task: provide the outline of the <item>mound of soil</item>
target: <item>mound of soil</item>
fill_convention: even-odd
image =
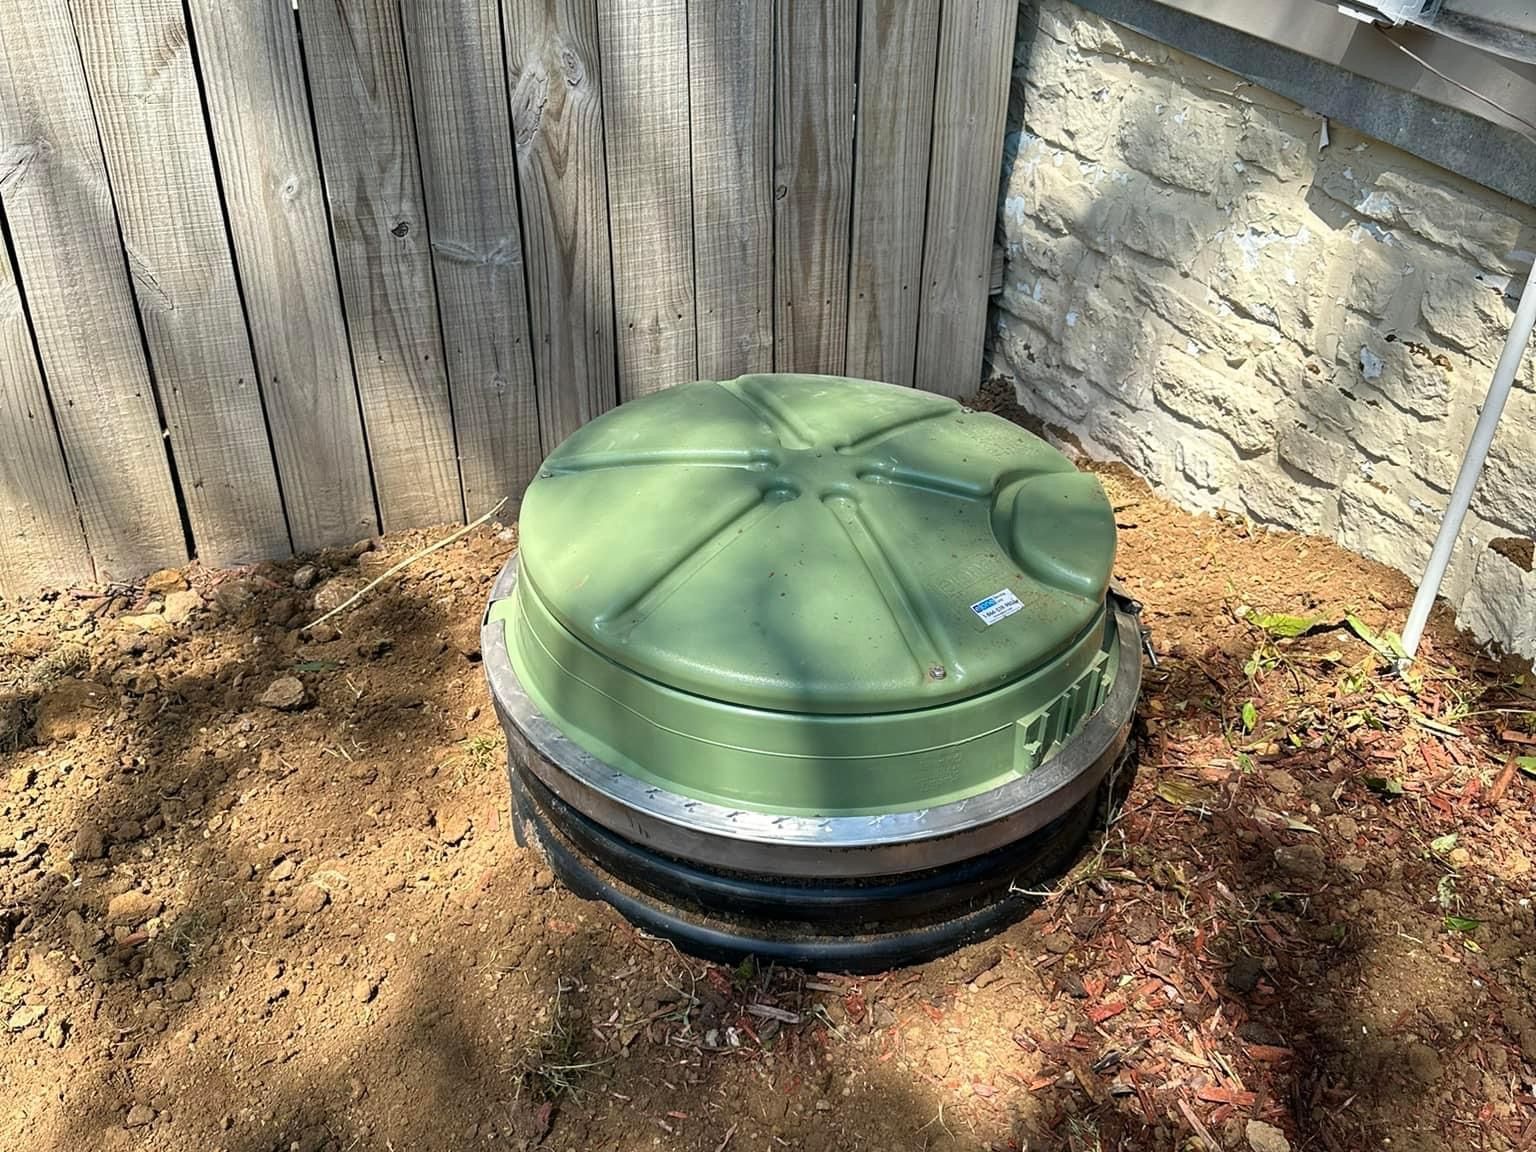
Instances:
[[[0,604],[0,1146],[31,1150],[580,1150],[1173,1148],[1415,1148],[1525,1146],[1535,1132],[1531,784],[1516,757],[1536,752],[1531,703],[1517,669],[1486,659],[1438,618],[1418,682],[1396,678],[1380,651],[1412,596],[1404,578],[1322,542],[1178,512],[1119,469],[1103,470],[1122,527],[1121,577],[1146,607],[1160,666],[1148,672],[1138,773],[1090,853],[1021,923],[995,939],[923,967],[866,978],[702,964],[566,892],[510,835],[503,745],[481,680],[477,627],[491,580],[515,544],[514,531],[490,526],[420,561],[326,625],[300,628],[436,536],[422,532],[245,571],[159,573],[145,586]]]

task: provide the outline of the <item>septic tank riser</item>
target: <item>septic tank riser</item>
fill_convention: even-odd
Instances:
[[[521,500],[519,549],[497,579],[482,635],[484,666],[507,741],[518,841],[536,846],[568,887],[697,952],[733,961],[744,955],[819,967],[871,969],[928,958],[993,932],[1032,906],[1028,896],[1070,865],[1088,832],[1106,781],[1125,760],[1142,671],[1139,607],[1113,590],[1116,516],[1100,482],[1027,430],[943,397],[875,381],[774,373],[680,384],[629,402],[581,426],[548,455]]]
[[[1073,740],[1038,770],[1028,791],[1009,786],[1014,802],[1027,795],[1026,808],[1010,810],[995,795],[948,806],[961,812],[935,812],[934,824],[952,830],[917,840],[874,840],[868,817],[810,821],[794,831],[822,836],[793,843],[752,841],[721,812],[709,814],[733,834],[712,835],[635,806],[657,803],[653,788],[624,788],[630,780],[576,746],[547,721],[523,690],[507,656],[504,626],[489,623],[482,632],[482,650],[495,705],[509,745],[509,778],[520,839],[532,843],[567,887],[584,898],[606,901],[634,924],[708,958],[734,963],[744,956],[829,970],[870,971],[929,959],[999,931],[1028,911],[1033,903],[1018,890],[1037,889],[1071,865],[1083,842],[1112,767],[1128,762],[1130,718],[1140,683],[1140,636],[1137,619],[1116,603],[1118,671],[1110,697]],[[512,595],[518,574],[515,559],[503,572],[492,598]],[[675,795],[667,807],[680,814],[688,800]],[[992,817],[985,823],[962,823],[980,813]]]
[[[529,746],[528,769],[554,794],[582,814],[636,844],[708,866],[790,878],[856,878],[919,871],[976,857],[1021,839],[1069,811],[1095,791],[1127,741],[1141,684],[1141,638],[1138,619],[1111,597],[1116,629],[1114,684],[1102,704],[1065,746],[1033,772],[978,796],[916,812],[850,817],[781,816],[729,808],[668,792],[611,767],[579,747],[547,719],[525,692],[510,662],[504,626],[490,621],[482,628],[482,652],[493,700],[509,741]],[[492,603],[516,591],[519,564],[513,556],[492,589]]]

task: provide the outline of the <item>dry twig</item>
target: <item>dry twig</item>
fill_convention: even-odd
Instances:
[[[496,515],[508,501],[504,496],[495,506],[479,517],[450,535],[416,552],[392,566],[344,601],[315,620],[303,626],[303,630],[312,629],[347,609],[360,600],[370,591],[418,560],[446,546],[467,534]]]

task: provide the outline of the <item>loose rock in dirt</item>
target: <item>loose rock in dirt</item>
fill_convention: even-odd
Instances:
[[[1284,1134],[1277,1126],[1258,1120],[1250,1120],[1246,1126],[1246,1136],[1251,1152],[1290,1152],[1291,1146]]]
[[[1321,880],[1326,870],[1326,860],[1322,849],[1314,844],[1285,845],[1275,850],[1274,859],[1277,866],[1283,871],[1304,880],[1313,881]]]
[[[1406,1055],[1408,1069],[1413,1078],[1426,1085],[1436,1082],[1442,1074],[1443,1066],[1438,1052],[1428,1044],[1416,1043],[1408,1048]]]
[[[1227,986],[1236,993],[1246,995],[1254,990],[1265,971],[1262,961],[1255,957],[1243,955],[1237,958],[1229,968],[1226,977]]]
[[[160,595],[184,589],[188,586],[184,576],[178,571],[174,569],[162,569],[150,574],[144,581],[144,588],[147,593],[154,595]]]
[[[320,912],[329,902],[329,894],[317,884],[307,884],[300,891],[295,899],[295,909],[301,913],[311,915]]]
[[[106,853],[106,841],[102,830],[94,822],[88,821],[81,825],[76,834],[73,847],[73,855],[76,860],[88,861],[101,859]]]
[[[17,1032],[22,1031],[36,1023],[46,1015],[47,1010],[46,1006],[38,1005],[23,1005],[12,1013],[7,1022],[7,1026],[10,1031]]]
[[[450,846],[459,845],[468,835],[472,826],[472,822],[469,817],[461,814],[440,815],[438,822],[440,837],[443,844]]]
[[[1073,948],[1073,938],[1069,933],[1058,931],[1046,935],[1043,942],[1047,951],[1059,955],[1065,954]]]
[[[134,927],[158,914],[163,908],[163,901],[138,891],[130,891],[113,896],[108,903],[106,914],[106,923],[110,926]]]
[[[190,620],[203,606],[202,598],[193,590],[171,592],[166,595],[164,603],[164,618],[173,625],[183,624]]]
[[[292,676],[285,676],[273,681],[262,695],[259,702],[262,706],[279,711],[293,711],[302,707],[307,701],[307,693],[302,681]]]

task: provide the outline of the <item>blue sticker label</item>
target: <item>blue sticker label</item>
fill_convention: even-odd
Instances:
[[[1022,609],[1022,603],[1010,589],[1004,589],[972,605],[970,610],[989,626],[1014,614]]]

